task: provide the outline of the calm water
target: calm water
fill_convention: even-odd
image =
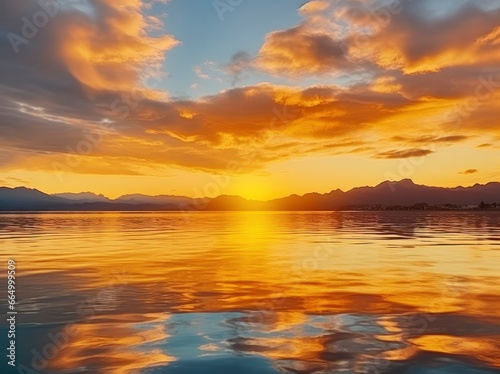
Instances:
[[[24,366],[22,373],[104,373],[108,374],[159,373],[334,373],[477,374],[500,373],[500,212],[457,212],[225,213],[78,213],[0,214],[1,288],[6,290],[6,260],[12,257],[17,263],[17,364]],[[2,316],[0,342],[5,353],[6,325]],[[1,292],[2,312],[6,304],[6,291]],[[7,358],[2,354],[1,373],[5,372]]]

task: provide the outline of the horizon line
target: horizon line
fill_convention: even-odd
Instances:
[[[4,186],[0,186],[0,188],[17,189],[22,188],[30,190],[35,190],[49,196],[53,196],[67,194],[71,194],[75,195],[88,193],[97,196],[101,196],[111,201],[115,201],[125,196],[132,195],[140,195],[148,197],[160,197],[165,196],[185,198],[189,198],[194,200],[205,199],[213,199],[224,196],[240,198],[252,202],[269,202],[275,200],[288,198],[293,196],[302,197],[310,194],[325,195],[337,191],[344,193],[347,193],[353,190],[361,188],[375,188],[385,183],[394,184],[405,182],[410,182],[416,186],[422,186],[432,188],[452,189],[461,188],[471,188],[477,186],[485,186],[492,183],[500,183],[498,180],[484,183],[475,183],[469,186],[464,186],[460,185],[452,187],[448,187],[420,184],[416,183],[410,178],[404,178],[396,181],[392,180],[385,180],[375,185],[370,186],[370,185],[357,186],[345,191],[339,188],[330,190],[330,191],[322,193],[313,191],[311,192],[307,192],[301,195],[294,193],[288,195],[265,200],[259,200],[247,198],[240,195],[230,194],[221,194],[214,197],[210,197],[206,196],[202,197],[195,197],[184,195],[161,194],[159,195],[150,195],[138,192],[124,194],[114,198],[110,198],[104,194],[90,191],[70,192],[65,192],[47,193],[41,190],[42,189],[27,187],[22,185],[13,187]]]

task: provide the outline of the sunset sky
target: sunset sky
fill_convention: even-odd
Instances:
[[[155,0],[4,0],[0,2],[0,185],[33,187],[48,193],[92,191],[114,198],[126,193],[169,194],[190,196],[231,194],[260,199],[378,184],[384,180],[414,179],[414,183],[441,186],[466,186],[500,180],[500,0]]]

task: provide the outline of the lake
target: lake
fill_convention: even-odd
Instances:
[[[1,288],[7,290],[7,260],[16,262],[16,370],[6,365],[7,359],[3,353],[0,373],[92,373],[121,374],[258,373],[477,374],[500,373],[500,212],[259,212],[21,213],[0,214]],[[8,325],[2,317],[0,336],[2,352],[6,351]],[[6,291],[1,292],[2,311],[7,306]]]

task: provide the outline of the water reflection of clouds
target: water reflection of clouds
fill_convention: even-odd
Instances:
[[[94,373],[125,374],[135,373],[148,367],[165,366],[176,359],[162,351],[161,344],[170,336],[166,329],[166,322],[169,318],[168,314],[150,315],[130,315],[107,317],[97,317],[85,322],[72,325],[73,332],[68,343],[57,357],[49,362],[49,368],[54,371],[63,373],[75,372],[75,368],[80,368],[83,372]]]
[[[263,356],[273,361],[280,371],[301,373],[332,372],[364,373],[378,368],[380,372],[403,367],[405,363],[418,358],[422,351],[412,342],[425,338],[427,330],[416,331],[414,325],[407,323],[415,316],[409,315],[379,315],[339,314],[338,315],[304,316],[299,325],[295,324],[282,325],[287,317],[278,317],[266,323],[256,323],[257,319],[250,316],[243,316],[227,321],[239,333],[237,338],[230,339],[232,350]],[[474,350],[472,345],[469,352],[472,356],[479,354],[490,358],[487,362],[491,364],[495,348],[490,344],[477,344]],[[453,327],[445,323],[445,328],[438,332],[439,336],[452,338]],[[433,329],[439,328],[445,320],[445,316],[441,316],[439,321],[434,324]],[[490,335],[476,340],[485,342],[492,341]],[[462,337],[463,342],[467,341],[467,337]],[[442,350],[436,352],[451,353]]]
[[[411,365],[425,372],[425,363],[462,358],[500,368],[499,353],[493,342],[499,336],[498,251],[499,216],[492,213],[455,212],[343,212],[277,214],[252,212],[233,214],[201,214],[193,216],[189,228],[176,214],[72,214],[0,215],[0,240],[16,249],[21,271],[19,310],[24,313],[20,328],[38,334],[29,324],[73,323],[79,333],[51,364],[70,374],[75,367],[86,368],[93,373],[175,373],[197,372],[200,367],[208,373],[235,372],[274,373],[278,370],[299,373],[362,373],[369,364],[380,373],[402,374]],[[120,292],[110,293],[108,288],[113,269],[127,266]],[[92,306],[96,316],[81,321],[76,307],[90,297],[95,299]],[[297,274],[293,272],[293,266],[307,263],[320,243],[324,248],[321,259]]]

